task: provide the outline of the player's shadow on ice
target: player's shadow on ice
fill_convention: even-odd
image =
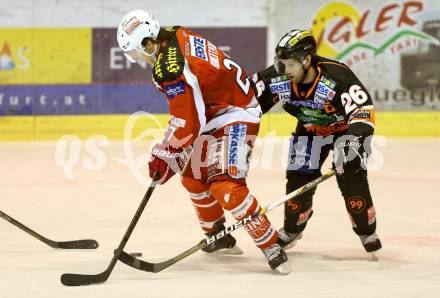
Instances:
[[[261,258],[249,257],[243,255],[230,255],[200,254],[199,256],[195,256],[190,259],[182,261],[172,266],[157,274],[138,271],[138,274],[133,273],[131,268],[126,268],[119,278],[123,278],[133,280],[138,280],[175,279],[193,278],[198,275],[211,275],[215,276],[219,274],[242,274],[255,273],[272,274],[266,260],[262,254]],[[126,266],[121,265],[123,269]]]
[[[227,255],[207,254],[201,253],[192,257],[177,263],[169,268],[158,274],[141,272],[135,275],[132,268],[126,269],[127,279],[151,280],[160,279],[177,279],[192,278],[198,275],[209,275],[216,276],[219,274],[273,274],[267,264],[267,262],[263,255],[247,254],[241,255]],[[392,252],[381,252],[378,261],[374,261],[370,255],[359,249],[347,249],[328,252],[310,252],[289,250],[287,253],[294,272],[328,271],[355,270],[363,269],[368,270],[386,269],[403,265],[407,263]],[[147,260],[150,261],[162,261],[160,260]]]
[[[343,252],[339,253],[337,255],[318,252],[311,252],[291,251],[286,251],[289,258],[300,260],[311,259],[329,261],[375,261],[371,255],[360,252],[356,255],[352,252],[348,254]]]
[[[399,253],[382,250],[376,253],[377,258],[361,250],[337,250],[339,251],[326,252],[320,252],[288,251],[287,254],[291,263],[301,271],[307,270],[306,271],[319,269],[326,270],[336,270],[353,269],[361,266],[365,269],[384,269],[398,267],[409,263],[411,262],[399,256]]]

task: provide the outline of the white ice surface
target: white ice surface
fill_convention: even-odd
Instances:
[[[71,288],[63,286],[58,278],[65,272],[94,274],[103,271],[107,266],[146,190],[133,177],[127,167],[112,159],[123,156],[122,144],[116,142],[102,149],[107,157],[107,164],[102,170],[94,172],[85,171],[81,163],[74,168],[75,179],[67,181],[62,170],[54,162],[55,142],[0,143],[0,209],[46,237],[59,241],[87,238],[99,240],[100,248],[91,251],[73,250],[54,250],[23,232],[0,218],[0,298],[36,297],[107,297],[376,297],[440,297],[440,205],[439,139],[388,139],[386,147],[380,148],[385,159],[384,168],[370,173],[370,183],[378,218],[378,233],[384,243],[377,262],[371,261],[353,232],[334,178],[319,187],[314,199],[314,215],[298,245],[287,253],[294,272],[287,276],[277,276],[271,273],[261,252],[255,248],[249,237],[242,229],[234,233],[240,246],[245,252],[242,256],[212,256],[199,252],[160,273],[155,274],[138,271],[118,262],[107,283],[99,285]],[[178,179],[174,178],[170,183],[157,188],[126,247],[127,252],[142,252],[145,260],[159,261],[173,256],[196,244],[203,236],[190,202]],[[285,181],[280,159],[277,152],[273,168],[269,170],[258,167],[251,172],[249,179],[250,189],[263,206],[283,195]],[[282,207],[269,213],[269,217],[276,226],[282,225]],[[136,152],[140,155],[144,147],[138,145]],[[80,160],[91,156],[83,152]],[[257,149],[255,153],[256,158],[262,153]]]

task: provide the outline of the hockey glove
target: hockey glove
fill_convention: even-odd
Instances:
[[[163,184],[167,182],[179,169],[178,164],[182,149],[176,149],[171,146],[162,144],[156,144],[152,149],[151,155],[151,159],[148,164],[149,166],[149,177],[153,178],[157,172],[159,178],[155,181],[159,184]]]
[[[334,153],[334,166],[337,174],[342,175],[353,175],[360,171],[362,168],[366,170],[367,160],[368,155],[365,149],[365,137],[358,136],[346,135],[337,140],[335,144]]]

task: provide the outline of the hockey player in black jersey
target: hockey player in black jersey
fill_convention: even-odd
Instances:
[[[350,69],[342,63],[321,57],[316,55],[316,41],[309,31],[292,30],[283,36],[277,45],[274,64],[253,76],[257,96],[264,113],[268,111],[279,101],[287,112],[298,119],[297,127],[292,134],[290,145],[286,175],[287,179],[286,193],[289,193],[321,175],[321,166],[332,149],[334,153],[334,165],[337,171],[337,182],[343,196],[354,231],[359,237],[366,251],[373,252],[380,249],[382,245],[376,233],[376,215],[367,179],[366,158],[371,151],[370,141],[374,131],[374,109],[371,97],[363,85]],[[287,249],[293,246],[302,234],[313,212],[312,203],[315,188],[285,203],[285,211],[284,226],[279,233],[281,245]]]

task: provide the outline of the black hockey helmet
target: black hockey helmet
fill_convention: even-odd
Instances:
[[[278,43],[275,50],[276,52],[276,57],[279,59],[297,59],[303,61],[306,55],[310,54],[313,58],[316,54],[316,42],[310,31],[294,29],[285,34]]]

